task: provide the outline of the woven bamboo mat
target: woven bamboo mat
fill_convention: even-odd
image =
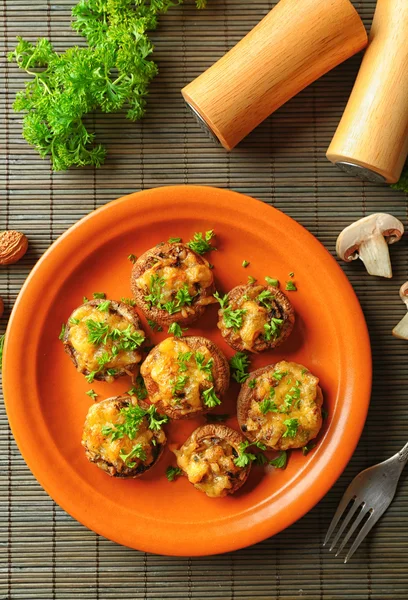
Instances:
[[[335,170],[324,155],[353,83],[361,57],[352,58],[305,90],[259,127],[231,155],[211,143],[184,108],[179,89],[217,59],[263,17],[276,2],[266,0],[209,0],[209,8],[198,13],[192,5],[174,8],[163,20],[154,36],[160,73],[151,87],[148,114],[142,123],[130,124],[122,114],[92,116],[98,139],[109,147],[109,157],[103,168],[51,173],[48,161],[42,161],[21,137],[21,118],[10,109],[15,95],[25,80],[15,66],[1,62],[1,178],[0,229],[20,229],[28,235],[31,245],[27,256],[13,267],[0,269],[0,294],[6,301],[6,313],[1,322],[1,333],[19,289],[31,268],[52,241],[81,217],[114,198],[136,190],[176,183],[208,184],[247,193],[273,205],[301,222],[333,252],[337,233],[350,221],[372,212],[386,210],[408,223],[406,196],[388,188],[362,183]],[[408,398],[407,344],[392,338],[390,331],[405,311],[398,297],[399,286],[407,279],[408,253],[405,240],[391,248],[394,278],[383,282],[367,276],[359,263],[344,267],[362,303],[370,330],[374,359],[374,386],[368,421],[356,453],[339,481],[315,509],[286,531],[258,545],[237,552],[215,557],[184,559],[155,556],[126,549],[92,533],[73,520],[48,497],[27,469],[9,430],[3,403],[0,407],[0,531],[1,535],[0,594],[1,599],[163,599],[167,598],[258,599],[406,599],[408,595],[408,481],[403,477],[394,503],[347,567],[321,547],[328,524],[348,481],[362,469],[391,455],[407,440],[408,432],[407,402]],[[67,0],[3,0],[1,55],[14,47],[16,34],[33,41],[39,36],[46,36],[61,50],[74,43],[84,43],[69,29],[71,1]],[[374,0],[354,1],[367,27],[373,18]]]

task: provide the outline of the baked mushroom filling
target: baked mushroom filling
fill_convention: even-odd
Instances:
[[[264,286],[252,286],[247,288],[245,293],[230,301],[228,296],[220,300],[221,304],[219,328],[224,336],[232,333],[233,339],[240,340],[245,350],[252,350],[257,340],[261,340],[267,344],[272,343],[279,338],[285,319],[285,313],[283,308],[277,301],[272,291]]]
[[[208,348],[204,345],[193,351],[186,342],[173,338],[168,338],[156,347],[155,351],[148,355],[141,368],[141,373],[143,377],[149,376],[157,386],[157,390],[153,394],[149,394],[149,401],[154,404],[160,401],[165,406],[172,405],[185,414],[204,407],[211,408],[221,403],[216,395],[214,387],[214,360]]]
[[[155,462],[160,453],[162,447],[166,441],[166,437],[160,426],[168,420],[154,412],[154,407],[147,412],[130,400],[114,399],[95,404],[90,407],[85,423],[82,441],[83,445],[86,449],[88,458],[113,475],[138,474],[146,470]]]
[[[251,437],[258,441],[265,443],[269,447],[279,449],[297,448],[303,446],[316,436],[320,429],[322,421],[321,414],[322,395],[318,386],[319,380],[306,369],[295,363],[283,361],[276,364],[274,369],[263,374],[256,378],[249,379],[247,384],[252,390],[251,400],[245,422],[241,427],[243,433],[251,433]]]
[[[148,304],[150,308],[154,307],[166,311],[171,315],[180,312],[184,318],[194,313],[193,305],[204,305],[214,302],[213,296],[201,297],[202,291],[213,285],[213,276],[207,261],[190,250],[182,244],[174,244],[168,253],[160,252],[149,259],[146,270],[136,281],[136,286],[145,293],[144,299]]]
[[[234,487],[234,483],[244,469],[236,465],[234,461],[238,456],[238,452],[230,443],[217,437],[210,438],[205,438],[199,441],[194,441],[175,452],[178,466],[185,472],[190,482],[198,489],[204,492],[210,497],[219,497],[224,496]]]
[[[77,368],[80,372],[87,373],[87,379],[89,383],[102,374],[108,381],[121,371],[126,371],[142,360],[142,355],[139,349],[145,338],[143,331],[137,328],[127,319],[111,308],[108,300],[95,305],[82,305],[73,312],[69,320],[69,329],[67,341],[74,349]]]

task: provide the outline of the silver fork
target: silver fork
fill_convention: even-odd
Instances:
[[[356,476],[348,487],[341,500],[331,523],[324,541],[323,546],[327,544],[342,516],[344,518],[332,542],[329,551],[333,550],[352,519],[354,518],[335,555],[338,556],[352,536],[360,526],[359,530],[345,558],[344,563],[348,561],[373,527],[389,506],[394,496],[401,473],[408,459],[408,442],[400,451],[387,460],[362,471]]]

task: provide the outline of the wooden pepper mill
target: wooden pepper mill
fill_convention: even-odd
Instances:
[[[201,123],[226,149],[230,150],[269,115],[312,82],[366,46],[367,36],[363,23],[349,0],[281,0],[238,44],[200,76],[185,87],[182,92],[184,98]]]
[[[342,169],[369,181],[390,183],[398,181],[408,153],[408,0],[378,0],[368,44],[358,75],[346,108],[327,152],[327,158]]]

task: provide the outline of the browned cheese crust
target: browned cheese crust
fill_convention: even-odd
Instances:
[[[112,331],[117,330],[126,331],[142,341],[146,338],[135,309],[121,302],[111,300],[108,309],[103,311],[98,308],[106,300],[92,300],[80,306],[74,310],[67,322],[63,342],[65,350],[80,373],[87,375],[94,373],[93,379],[110,382],[119,377],[127,374],[131,376],[137,372],[142,358],[142,352],[140,348],[128,348],[132,341],[111,337]],[[94,343],[90,342],[91,330],[91,321],[104,328],[108,335],[101,335],[100,343]],[[104,364],[103,356],[109,355],[109,361]],[[128,347],[123,348],[123,344]]]
[[[207,305],[215,302],[213,295],[215,291],[213,275],[207,260],[181,243],[162,243],[146,252],[135,262],[131,276],[131,288],[137,305],[149,319],[153,320],[163,327],[167,327],[175,321],[181,325],[189,325],[202,316]],[[159,299],[154,302],[149,301],[148,297],[154,287],[152,291],[158,291]],[[180,295],[183,290],[188,290],[190,298],[187,302]],[[172,308],[164,308],[170,301]]]
[[[127,420],[123,411],[137,405],[135,398],[128,396],[116,396],[104,400],[91,406],[88,412],[83,429],[82,444],[85,449],[85,454],[89,461],[95,464],[110,476],[125,478],[137,478],[150,469],[157,463],[164,449],[166,442],[166,437],[163,429],[155,430],[149,429],[147,416],[142,418],[132,440],[126,435],[114,440],[111,433],[107,433],[105,428],[113,432],[118,425],[122,424]],[[126,457],[136,446],[140,444],[143,454],[141,458],[133,455]]]
[[[251,284],[235,286],[228,294],[228,301],[226,307],[220,309],[218,326],[224,338],[231,347],[238,351],[248,351],[256,353],[272,349],[283,343],[291,333],[295,320],[294,310],[286,295],[277,288],[272,286]],[[238,311],[239,326],[228,326],[228,310]]]
[[[154,404],[158,412],[167,415],[173,419],[182,419],[191,418],[207,412],[217,405],[211,406],[213,395],[220,401],[228,388],[230,376],[228,361],[220,349],[211,341],[203,337],[193,336],[187,336],[180,338],[167,338],[157,346],[153,348],[141,366],[141,374],[144,380],[148,394],[148,398],[140,403],[146,408]]]
[[[321,409],[323,398],[318,378],[313,375],[303,366],[293,362],[281,361],[273,365],[263,367],[253,372],[241,388],[237,403],[237,416],[240,427],[246,437],[252,442],[260,441],[273,450],[284,450],[303,447],[316,437],[322,425]]]
[[[251,462],[245,467],[238,467],[234,461],[240,453],[240,444],[245,442],[245,438],[238,432],[222,424],[210,424],[197,428],[180,448],[174,451],[177,458],[178,467],[181,468],[192,484],[199,490],[214,498],[222,497],[236,492],[247,480],[251,467]]]

